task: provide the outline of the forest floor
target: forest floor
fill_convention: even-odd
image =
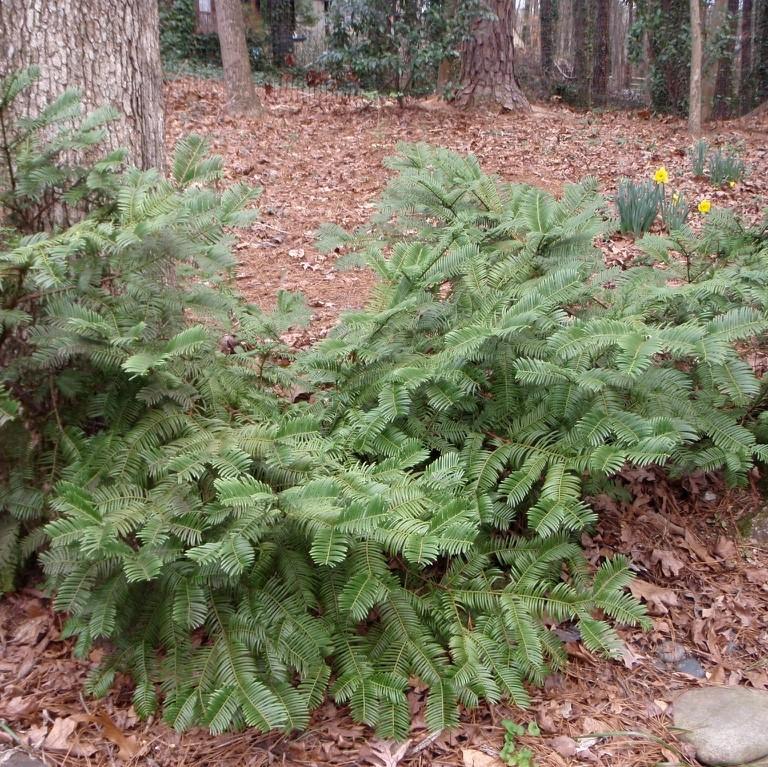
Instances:
[[[417,686],[410,695],[416,727],[406,744],[387,744],[351,721],[345,708],[328,702],[315,713],[309,731],[296,735],[260,735],[251,731],[214,737],[202,730],[177,735],[158,721],[140,722],[131,707],[131,686],[122,678],[105,700],[87,700],[81,693],[84,678],[103,652],[95,649],[85,661],[72,659],[72,641],[59,639],[61,622],[43,593],[32,586],[0,602],[0,746],[18,741],[51,764],[102,767],[116,763],[157,767],[260,767],[264,765],[424,765],[503,767],[497,756],[504,739],[503,719],[538,723],[541,735],[520,741],[534,752],[536,763],[548,767],[582,764],[625,766],[691,762],[691,756],[676,739],[668,713],[680,692],[699,685],[740,684],[768,690],[768,544],[744,535],[744,522],[764,504],[756,486],[733,493],[714,480],[692,479],[675,486],[648,469],[625,474],[633,500],[620,504],[603,497],[593,500],[601,519],[597,532],[581,540],[591,560],[619,552],[631,557],[638,575],[632,591],[646,603],[655,625],[650,632],[622,631],[627,647],[621,662],[590,656],[573,632],[561,630],[571,662],[563,673],[551,676],[542,690],[532,690],[533,705],[527,712],[498,705],[464,713],[460,729],[432,737],[422,724],[424,690]],[[485,169],[510,180],[537,184],[557,194],[563,184],[594,174],[609,195],[622,176],[645,179],[662,163],[670,171],[671,187],[694,201],[706,197],[755,221],[768,203],[768,114],[710,126],[713,144],[738,146],[751,171],[745,182],[724,193],[693,179],[686,153],[689,144],[682,121],[624,112],[577,113],[556,105],[537,106],[531,115],[467,113],[430,101],[399,106],[275,91],[265,101],[265,114],[257,119],[235,119],[225,114],[219,82],[184,78],[167,84],[167,144],[190,132],[204,133],[225,158],[226,178],[263,186],[260,219],[237,236],[238,285],[247,298],[269,308],[278,289],[303,291],[314,314],[310,328],[293,339],[300,346],[326,333],[343,310],[363,305],[373,280],[365,271],[336,271],[333,259],[314,248],[316,227],[327,220],[349,228],[366,222],[389,175],[382,163],[400,141],[424,141],[477,155]],[[633,243],[615,237],[601,244],[610,260],[631,258]]]

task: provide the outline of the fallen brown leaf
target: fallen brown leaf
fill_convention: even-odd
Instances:
[[[575,756],[577,750],[577,744],[575,740],[567,736],[561,735],[552,739],[549,744],[557,753],[566,758]]]
[[[462,749],[462,757],[464,767],[504,767],[502,762],[498,759],[483,752],[475,749]]]
[[[648,605],[651,612],[655,614],[667,614],[670,610],[667,608],[678,606],[679,603],[675,592],[670,589],[664,588],[643,580],[635,578],[630,584],[629,587],[632,594],[637,598],[645,600]]]

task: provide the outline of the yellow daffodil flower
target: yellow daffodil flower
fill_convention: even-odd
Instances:
[[[680,201],[680,194],[676,192],[672,196],[672,202],[676,204]]]
[[[736,187],[736,181],[732,180],[729,182],[729,186],[732,190],[733,189]]]
[[[656,170],[654,174],[653,179],[657,184],[667,184],[669,181],[669,174],[665,166],[661,166]]]
[[[710,212],[712,205],[710,199],[702,199],[698,204],[698,211],[703,214],[706,214]]]

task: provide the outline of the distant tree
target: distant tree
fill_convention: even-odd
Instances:
[[[742,6],[741,29],[741,69],[740,92],[740,108],[742,113],[748,112],[754,105],[754,92],[752,50],[753,24],[753,0],[743,0]]]
[[[703,55],[702,24],[700,0],[690,0],[691,55],[689,94],[689,132],[693,138],[700,138],[702,130],[702,73]]]
[[[687,115],[688,107],[691,39],[690,28],[690,0],[637,0],[635,22],[633,30],[634,47],[633,56],[636,60],[644,58],[645,49],[641,41],[647,40],[648,62],[650,66],[650,90],[652,107],[657,112]]]
[[[514,4],[505,0],[488,0],[488,6],[496,18],[480,18],[473,24],[471,37],[462,45],[461,68],[461,86],[455,101],[460,106],[473,106],[481,104],[495,105],[508,110],[530,110],[529,102],[521,90],[515,72],[514,24]]]
[[[756,24],[756,77],[757,103],[762,103],[768,101],[768,0],[760,0]]]
[[[718,59],[713,112],[714,117],[721,119],[730,116],[733,110],[734,94],[734,61],[736,57],[736,36],[739,8],[739,0],[727,0],[727,8],[726,15],[723,21],[722,40],[720,55]]]
[[[555,25],[557,17],[556,8],[556,0],[540,0],[539,15],[540,13],[540,66],[546,82],[549,84],[553,75],[554,57],[554,41]]]
[[[216,14],[218,34],[227,93],[228,107],[232,112],[239,114],[257,113],[261,106],[254,87],[246,39],[244,17],[240,0],[216,0]]]
[[[37,115],[56,97],[70,87],[81,91],[83,107],[89,111],[104,105],[113,105],[119,113],[118,121],[110,126],[107,145],[128,148],[130,161],[142,168],[163,167],[163,130],[162,75],[159,47],[158,0],[56,0],[0,0],[0,49],[3,53],[0,69],[0,76],[35,65],[40,68],[40,79],[19,98],[20,110],[27,115]]]
[[[610,0],[593,0],[594,5],[593,42],[593,56],[591,86],[590,102],[606,103],[608,89],[608,81],[611,69],[610,24]]]
[[[580,105],[591,106],[591,101],[593,66],[593,59],[592,0],[583,0],[573,4],[574,54],[574,68],[573,72],[576,100]]]

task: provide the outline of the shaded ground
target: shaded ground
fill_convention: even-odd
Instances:
[[[49,599],[31,587],[0,602],[0,720],[0,745],[19,739],[54,764],[245,767],[267,765],[454,765],[499,767],[496,756],[503,740],[503,719],[538,723],[543,735],[522,740],[534,750],[538,764],[554,767],[585,763],[625,766],[687,761],[670,729],[669,708],[680,691],[701,684],[744,684],[768,690],[768,549],[739,535],[736,523],[762,503],[756,488],[732,494],[715,481],[691,480],[673,488],[650,471],[638,470],[623,477],[633,500],[621,506],[605,498],[593,499],[602,519],[597,534],[582,541],[592,560],[619,552],[630,556],[639,574],[633,591],[646,602],[655,622],[652,632],[625,631],[627,650],[622,661],[610,662],[589,655],[572,629],[560,627],[572,662],[564,674],[551,676],[528,713],[499,706],[464,713],[461,729],[432,738],[422,726],[423,689],[410,694],[416,724],[411,740],[402,747],[379,743],[368,730],[352,723],[345,710],[328,703],[315,714],[310,731],[297,736],[259,735],[252,732],[213,737],[201,730],[178,736],[157,721],[139,722],[131,707],[131,686],[123,679],[105,700],[86,700],[81,693],[83,678],[100,657],[98,649],[82,662],[71,659],[71,642],[58,639],[62,620],[51,613]],[[449,107],[429,102],[400,111],[395,105],[307,101],[274,92],[260,120],[234,120],[224,114],[218,83],[188,79],[174,81],[168,88],[169,143],[190,130],[210,135],[215,150],[225,155],[227,177],[263,186],[262,218],[238,239],[238,283],[248,298],[267,306],[278,288],[303,290],[313,310],[312,337],[327,331],[343,309],[362,305],[371,282],[364,272],[338,272],[314,247],[314,231],[323,220],[351,226],[365,222],[387,177],[381,162],[399,140],[422,140],[477,154],[486,170],[557,191],[563,183],[594,173],[609,193],[623,174],[644,179],[661,163],[669,169],[674,187],[695,199],[706,194],[717,205],[731,205],[753,219],[767,203],[768,155],[765,115],[718,127],[714,139],[741,145],[752,171],[745,184],[724,194],[691,179],[684,126],[679,121],[659,121],[628,114],[580,115],[561,108],[539,108],[530,116],[457,113]],[[632,246],[616,239],[603,245],[614,254]],[[594,733],[619,732],[640,732],[641,736],[584,737]]]

